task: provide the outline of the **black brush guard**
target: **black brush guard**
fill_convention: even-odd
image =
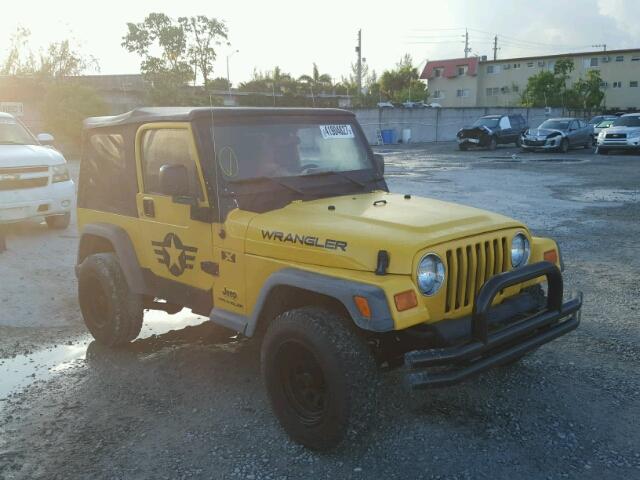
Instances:
[[[459,346],[412,351],[405,354],[405,365],[412,370],[446,366],[452,367],[442,371],[421,371],[408,373],[408,384],[415,389],[442,387],[455,384],[498,365],[507,363],[577,328],[580,322],[581,294],[563,304],[563,282],[561,272],[554,264],[544,261],[512,271],[498,274],[485,283],[476,296],[472,316],[471,341]],[[489,332],[489,315],[494,298],[504,289],[543,276],[547,277],[548,291],[546,307],[532,315],[520,321],[493,332]]]

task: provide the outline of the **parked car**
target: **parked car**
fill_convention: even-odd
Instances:
[[[597,138],[600,132],[601,131],[608,128],[612,126],[617,117],[616,118],[604,120],[594,126],[593,131],[592,138],[593,136],[593,144],[596,145],[597,143]]]
[[[598,115],[593,117],[586,123],[588,123],[594,126],[606,120],[614,120],[619,117],[616,115]]]
[[[388,101],[387,101],[385,102],[379,102],[377,103],[377,107],[381,109],[386,108],[394,108],[394,104]]]
[[[523,116],[519,114],[513,115],[489,115],[481,117],[469,127],[462,128],[457,134],[457,141],[460,150],[466,150],[471,146],[478,146],[487,148],[493,150],[500,144],[507,144],[514,143],[519,148],[522,134],[527,128],[527,123]]]
[[[51,147],[54,137],[43,132],[36,137],[18,120],[10,114],[0,112],[0,223],[11,223],[33,218],[44,217],[49,228],[66,228],[70,221],[70,213],[75,195],[75,186],[70,177],[65,159],[61,153]]]
[[[597,138],[597,152],[600,154],[606,154],[615,149],[632,150],[640,151],[640,113],[634,113],[632,114],[626,114],[616,119],[611,127],[600,131]]]
[[[537,128],[527,130],[524,134],[522,140],[522,148],[525,150],[556,150],[565,153],[571,148],[578,147],[588,148],[592,146],[593,138],[592,140],[593,126],[584,121],[577,118],[553,118],[545,121]]]

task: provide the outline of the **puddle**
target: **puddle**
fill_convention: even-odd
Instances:
[[[488,163],[519,163],[538,162],[561,163],[583,163],[588,162],[588,159],[583,159],[567,157],[556,158],[542,157],[520,156],[516,154],[509,155],[497,156],[496,155],[490,156],[482,156],[478,158],[492,161]]]
[[[624,203],[638,203],[640,200],[640,190],[627,190],[605,189],[597,189],[573,195],[570,197],[576,201],[589,202],[601,202]]]
[[[32,383],[39,380],[47,380],[56,374],[72,367],[79,360],[84,360],[89,346],[94,339],[88,335],[70,343],[40,350],[28,355],[19,355],[13,358],[5,359],[0,359],[0,403],[9,395],[23,389]],[[145,312],[143,327],[138,339],[147,339],[152,341],[158,336],[174,330],[203,324],[209,320],[205,317],[198,316],[186,309],[174,315],[158,311],[149,311]]]

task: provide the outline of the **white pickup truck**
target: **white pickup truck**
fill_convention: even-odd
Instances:
[[[53,137],[48,134],[40,134],[36,137],[19,121],[10,114],[0,112],[0,224],[12,223],[32,218],[45,218],[47,225],[51,228],[62,229],[68,227],[70,220],[70,214],[75,196],[75,186],[70,177],[66,161],[62,154],[50,146],[53,142]]]

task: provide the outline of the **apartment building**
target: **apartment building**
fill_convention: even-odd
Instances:
[[[585,52],[494,60],[489,60],[485,57],[475,57],[439,60],[427,62],[420,78],[427,80],[430,93],[430,102],[438,103],[444,107],[506,107],[519,105],[522,92],[525,88],[529,77],[545,70],[553,71],[557,59],[568,58],[573,60],[575,68],[571,75],[570,84],[586,76],[588,70],[599,69],[602,78],[605,95],[603,106],[609,109],[640,109],[640,48],[602,52]]]

